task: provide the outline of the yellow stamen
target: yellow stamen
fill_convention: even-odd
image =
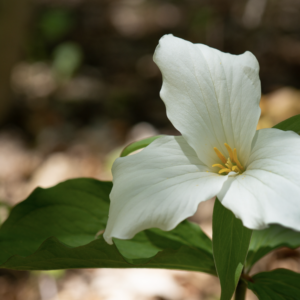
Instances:
[[[222,169],[218,172],[219,174],[227,172],[225,173],[229,174],[227,173],[231,172],[231,170],[227,168],[223,168],[225,169]]]
[[[215,152],[223,164],[217,163],[218,164],[213,164],[212,167],[217,167],[221,169],[217,172],[222,175],[226,175],[231,172],[233,172],[237,175],[242,174],[244,171],[244,167],[243,167],[238,159],[237,152],[236,148],[232,149],[227,143],[224,143],[225,146],[229,154],[229,158],[227,160],[224,156],[216,147],[213,148]]]
[[[220,167],[218,168],[222,169],[225,167],[223,165],[219,164],[215,164],[211,166],[214,167]]]
[[[239,170],[238,166],[234,166],[233,165],[232,170],[237,173],[241,173],[240,168]]]
[[[233,153],[234,160],[236,164],[240,170],[244,170],[243,166],[241,165],[237,157],[237,152],[236,148],[234,148]]]
[[[220,158],[223,163],[226,164],[227,162],[226,158],[225,158],[221,152],[215,147],[214,146],[214,150],[219,158]]]
[[[229,154],[231,162],[232,161],[234,160],[233,153],[233,152],[230,146],[226,143],[224,143],[225,146]]]

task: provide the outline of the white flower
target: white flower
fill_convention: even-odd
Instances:
[[[300,138],[295,132],[285,132],[275,129],[255,130],[260,114],[259,102],[261,94],[258,63],[255,57],[249,52],[239,55],[226,54],[201,44],[194,44],[167,34],[160,41],[154,55],[154,60],[163,74],[163,84],[160,95],[166,105],[167,115],[174,126],[181,132],[182,136],[167,136],[159,138],[138,154],[117,159],[113,166],[113,184],[108,222],[104,237],[108,243],[112,243],[112,238],[129,239],[142,230],[154,227],[164,230],[171,230],[179,223],[195,213],[199,203],[215,196],[242,221],[245,226],[252,229],[262,229],[274,222],[300,231]]]

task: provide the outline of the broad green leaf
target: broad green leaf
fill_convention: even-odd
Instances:
[[[295,132],[299,134],[300,134],[300,115],[297,115],[281,122],[273,127],[274,128],[275,128],[286,131],[290,130]]]
[[[259,299],[268,300],[300,300],[300,274],[293,272],[289,270],[281,269],[276,269],[276,270],[269,272],[258,273],[252,277],[253,282],[248,281],[248,288],[252,290],[256,294]]]
[[[211,241],[203,232],[198,225],[185,221],[168,233],[158,229],[146,230],[136,235],[134,239],[130,240],[122,240],[114,239],[116,246],[128,262],[133,263],[141,263],[145,261],[145,257],[150,257],[155,255],[160,251],[164,249],[178,249],[184,245],[201,252],[197,254],[201,256],[202,262],[202,268],[208,270],[204,272],[215,274],[214,263],[212,253],[212,245]],[[144,247],[147,243],[148,247]]]
[[[295,231],[291,229],[283,227],[279,225],[272,225],[268,228],[263,230],[255,230],[252,235],[245,267],[247,272],[248,272],[255,263],[261,258],[270,252],[276,249],[283,247],[287,247],[293,249],[300,247],[300,232]]]
[[[152,239],[153,242],[163,248],[167,248],[167,247],[171,242],[171,238],[174,242],[183,244],[192,247],[203,250],[212,255],[213,251],[212,250],[212,242],[200,228],[197,224],[186,221],[183,221],[182,223],[170,232],[166,232],[159,229],[152,229],[147,231],[149,234],[153,232],[161,237],[160,239],[156,238],[156,240]]]
[[[166,249],[160,252],[155,257],[140,260],[138,264],[132,264],[127,262],[114,245],[108,245],[101,237],[86,245],[78,247],[69,247],[53,237],[46,239],[38,249],[31,255],[27,257],[18,254],[13,256],[0,266],[3,268],[22,270],[48,270],[61,269],[84,268],[155,268],[174,269],[206,272],[215,275],[210,266],[208,269],[202,268],[205,263],[205,258],[201,257],[201,252],[186,246],[182,246],[178,249]]]
[[[102,182],[92,179],[83,178],[71,180],[61,183],[54,187],[47,189],[38,188],[25,200],[12,209],[10,216],[0,229],[0,267],[22,270],[44,270],[74,268],[96,268],[100,267],[119,268],[166,268],[199,271],[215,274],[215,271],[210,240],[197,225],[185,221],[171,232],[166,232],[156,229],[144,231],[130,241],[115,240],[115,245],[111,246],[104,241],[101,234],[106,226],[109,204],[108,196],[113,185],[109,182]]]
[[[99,230],[104,230],[106,225],[108,212],[109,202],[108,196],[112,186],[111,182],[101,182],[91,179],[77,179],[70,180],[48,189],[37,188],[27,199],[13,208],[9,217],[4,223],[0,229],[0,264],[4,263],[9,257],[15,254],[26,256],[31,254],[48,238],[54,236],[68,246],[75,247],[84,245],[94,240],[96,235]]]
[[[124,148],[120,156],[121,157],[122,157],[126,156],[135,151],[146,147],[155,140],[162,136],[160,135],[156,136],[155,136],[144,139],[130,144]]]
[[[213,214],[213,252],[217,273],[219,277],[222,291],[221,296],[221,300],[230,300],[235,290],[244,265],[251,237],[252,231],[244,227],[241,221],[235,217],[233,213],[222,205],[218,199],[216,199]]]

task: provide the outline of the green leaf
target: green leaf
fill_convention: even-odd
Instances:
[[[59,80],[60,79],[68,79],[72,77],[75,72],[79,67],[81,64],[83,55],[80,47],[78,44],[70,42],[66,42],[57,46],[54,51],[53,56],[53,69]]]
[[[108,196],[112,186],[111,182],[102,182],[91,179],[76,179],[61,183],[54,187],[47,189],[38,188],[24,201],[13,208],[9,217],[3,224],[0,230],[0,265],[4,262],[11,256],[15,254],[26,256],[31,254],[48,238],[54,236],[63,243],[72,247],[76,247],[84,245],[94,240],[96,235],[99,230],[104,230],[106,225],[108,212],[109,200]]]
[[[213,254],[214,256],[216,269],[220,280],[222,292],[221,295],[221,300],[230,300],[235,290],[244,265],[251,237],[252,231],[242,225],[241,221],[235,217],[233,213],[222,205],[218,199],[216,199],[213,214]]]
[[[268,300],[300,300],[300,274],[293,272],[289,270],[281,269],[276,269],[276,270],[269,272],[258,273],[252,277],[253,282],[248,281],[248,288],[252,290],[256,294],[259,299]]]
[[[202,267],[205,265],[205,258],[201,257],[201,253],[194,249],[184,246],[177,249],[166,249],[160,252],[155,256],[150,258],[146,258],[135,264],[130,263],[120,254],[115,245],[108,245],[101,237],[86,245],[78,247],[70,247],[62,243],[54,237],[48,238],[32,255],[25,257],[18,254],[13,256],[0,266],[2,268],[24,270],[48,270],[61,269],[84,268],[155,268],[174,269],[206,272],[215,275],[211,267],[207,269]]]
[[[159,136],[155,136],[144,139],[130,144],[124,148],[120,156],[121,157],[122,157],[126,156],[135,151],[146,147],[155,140],[163,136],[161,135],[157,135]]]
[[[185,257],[188,260],[193,257],[191,264],[195,264],[197,269],[210,274],[216,275],[212,253],[212,245],[211,241],[203,232],[198,225],[185,221],[168,233],[158,229],[146,230],[136,235],[134,239],[130,240],[123,240],[113,239],[118,249],[123,256],[129,263],[138,264],[146,264],[150,257],[155,255],[165,249],[179,250],[181,248],[186,249],[190,249],[188,255],[191,258]],[[164,258],[169,260],[167,257]]]
[[[42,36],[46,38],[49,41],[56,41],[60,39],[70,31],[75,25],[74,18],[70,12],[70,11],[61,8],[59,9],[48,9],[45,13],[41,15],[40,23],[38,24],[42,32]]]
[[[111,190],[112,182],[102,182],[92,179],[83,178],[70,180],[48,189],[38,188],[24,201],[13,208],[9,217],[0,229],[0,267],[21,270],[45,270],[75,268],[98,268],[102,267],[117,268],[164,268],[200,271],[216,274],[213,260],[211,242],[198,226],[186,221],[180,224],[170,232],[166,232],[156,229],[144,231],[130,241],[115,240],[115,245],[110,246],[103,239],[101,233],[105,229],[110,201],[108,196]]]
[[[242,263],[239,263],[236,269],[235,274],[234,281],[236,287],[238,283],[242,272],[244,267]]]
[[[272,225],[268,228],[263,230],[257,230],[253,231],[248,253],[246,264],[246,272],[248,272],[255,263],[264,256],[270,252],[276,249],[283,247],[287,247],[293,249],[300,247],[300,233],[291,229],[283,227],[279,225]]]
[[[300,134],[300,115],[297,115],[281,122],[273,127],[274,128],[275,128],[286,131],[290,130],[295,132],[298,134]]]

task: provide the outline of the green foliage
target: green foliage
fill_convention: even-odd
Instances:
[[[54,41],[57,40],[61,38],[70,31],[70,30],[74,25],[74,20],[70,12],[66,10],[62,9],[50,9],[45,12],[41,17],[39,26],[45,38],[50,41]]]
[[[31,28],[33,31],[30,35],[29,43],[26,45],[27,51],[27,58],[31,61],[49,61],[52,57],[53,47],[64,43],[64,39],[69,38],[71,32],[74,28],[76,22],[76,18],[71,9],[61,8],[48,8],[43,11],[37,14],[37,19],[35,22],[35,26]]]
[[[157,229],[146,230],[137,235],[134,239],[127,241],[114,239],[115,245],[111,246],[106,243],[101,235],[106,225],[109,205],[109,194],[112,186],[111,182],[102,182],[92,179],[83,178],[71,180],[61,183],[54,187],[47,189],[38,188],[24,201],[13,208],[10,216],[0,229],[0,267],[21,270],[47,270],[77,268],[96,268],[100,267],[115,268],[157,268],[178,269],[207,272],[216,275],[215,271],[210,239],[205,235],[197,225],[185,221],[172,231],[167,233]]]
[[[144,139],[130,144],[124,148],[120,156],[122,157],[126,156],[135,151],[146,147],[147,146],[155,140],[160,137],[162,136],[160,135],[156,136],[155,136]]]
[[[217,198],[216,200],[213,213],[213,251],[217,272],[220,280],[222,291],[221,296],[221,300],[230,300],[235,290],[244,265],[251,237],[252,231],[244,227],[241,221],[234,216],[234,214],[223,206]]]
[[[59,79],[67,79],[71,77],[81,64],[83,55],[82,52],[81,48],[77,44],[69,42],[68,42],[61,44],[57,47],[56,48],[53,55],[53,68],[56,74]]]
[[[253,232],[249,249],[246,264],[246,271],[249,271],[250,269],[257,261],[270,252],[276,249],[283,247],[287,247],[293,249],[300,247],[300,233],[291,229],[286,228],[279,225],[273,225],[268,228],[264,230],[257,230]]]
[[[159,252],[153,257],[149,257],[141,259],[127,259],[122,256],[115,245],[110,246],[105,242],[102,236],[101,237],[83,246],[77,247],[71,247],[62,243],[54,237],[50,237],[43,242],[39,248],[30,255],[26,257],[24,255],[24,249],[16,250],[10,255],[8,260],[1,265],[1,268],[15,269],[20,270],[50,270],[61,269],[84,268],[155,268],[176,269],[205,272],[210,273],[215,275],[212,256],[206,255],[205,257],[202,252],[182,244],[178,249],[171,249],[170,247]],[[148,247],[148,243],[143,243],[139,249],[149,254],[142,249]],[[30,245],[30,241],[25,241],[23,248]],[[130,247],[134,247],[133,243]]]
[[[76,247],[84,245],[94,240],[96,233],[100,230],[104,230],[107,220],[107,213],[109,205],[109,200],[108,196],[112,186],[110,182],[101,182],[91,179],[77,179],[67,181],[52,188],[46,189],[37,188],[27,199],[13,208],[9,217],[0,229],[0,264],[4,263],[8,258],[15,254],[24,256],[31,255],[48,238],[54,236],[62,243],[72,247]]]
[[[260,273],[253,276],[253,282],[248,281],[248,288],[252,290],[258,297],[259,299],[268,300],[281,300],[285,299],[292,300],[296,300],[300,299],[300,274],[295,273],[291,271],[283,269],[278,269],[273,271]]]
[[[274,126],[273,128],[275,128],[286,131],[290,130],[295,132],[299,134],[300,134],[300,115],[296,115]]]
[[[207,268],[212,270],[209,273],[217,274],[215,272],[214,263],[212,255],[212,245],[211,241],[203,232],[198,225],[185,221],[170,232],[165,232],[159,229],[146,230],[138,234],[131,240],[122,240],[114,239],[115,244],[123,256],[131,263],[139,263],[139,258],[147,258],[155,255],[161,250],[170,248],[173,249],[178,249],[183,245],[196,249],[199,251],[203,252],[202,257],[206,256],[205,261],[201,262],[205,265],[207,263]],[[148,243],[147,247],[144,246]]]
[[[208,6],[204,7],[203,6],[201,10],[195,10],[193,13],[192,18],[190,23],[191,23],[192,28],[197,28],[198,30],[205,29],[209,24],[213,22],[214,18],[213,14],[213,10]]]

